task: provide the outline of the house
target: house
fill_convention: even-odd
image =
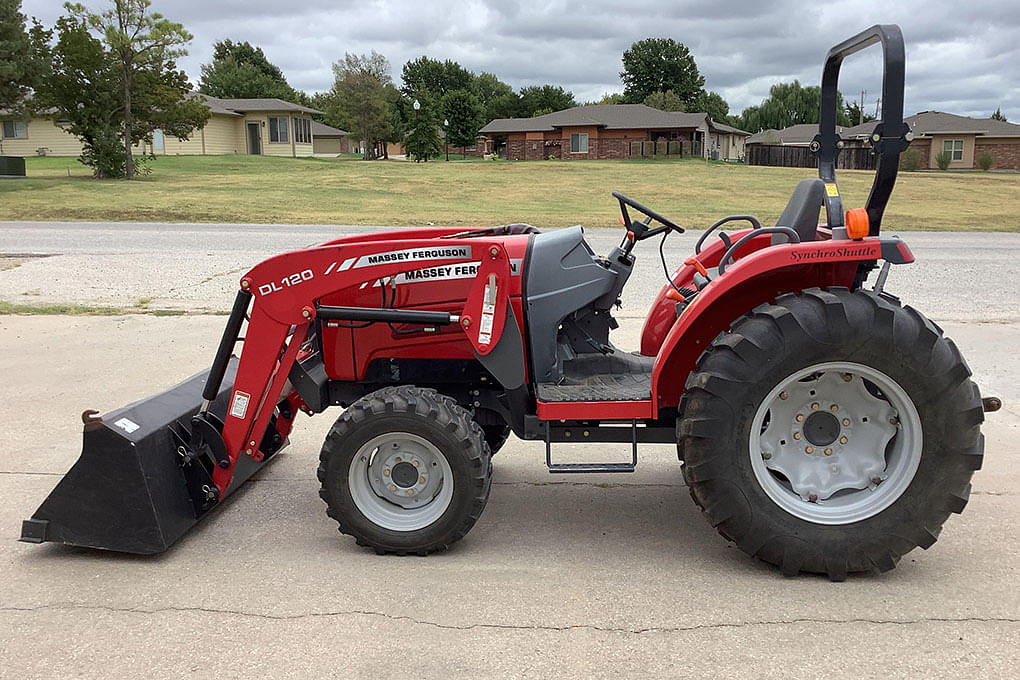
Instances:
[[[346,153],[348,145],[346,138],[349,134],[348,132],[340,129],[331,127],[317,121],[311,121],[311,130],[313,145],[313,154],[337,155],[341,153]]]
[[[992,119],[977,119],[936,111],[926,111],[905,118],[913,135],[909,149],[917,151],[920,169],[934,169],[938,167],[936,156],[943,151],[950,155],[949,169],[980,169],[978,158],[987,153],[992,158],[991,169],[1020,169],[1020,125]],[[867,143],[877,123],[873,121],[847,129],[840,135],[849,145]]]
[[[991,119],[977,119],[936,111],[925,111],[903,119],[909,125],[912,136],[908,151],[917,151],[920,169],[934,169],[938,167],[936,160],[937,154],[944,151],[950,155],[950,169],[979,169],[978,158],[986,153],[992,157],[991,169],[1020,169],[1020,125]],[[750,157],[756,157],[762,148],[771,146],[792,147],[807,147],[818,131],[818,124],[799,124],[780,130],[767,130],[751,135],[746,142]],[[861,149],[870,148],[870,138],[878,121],[874,121],[847,128],[837,127],[837,132],[845,144],[841,157],[855,153]],[[770,155],[785,160],[780,164],[800,166],[800,154],[774,154]],[[816,166],[817,162],[812,158],[811,163]],[[855,167],[867,167],[860,163]]]
[[[666,112],[640,104],[585,105],[530,118],[495,119],[482,128],[479,133],[485,136],[487,151],[498,153],[511,160],[572,159],[599,159],[667,155],[698,156],[737,160],[743,155],[744,140],[749,133],[712,121],[706,113]]]
[[[154,131],[152,142],[138,147],[138,151],[158,155],[197,155],[252,154],[298,157],[313,155],[312,116],[319,111],[278,99],[222,99],[192,92],[190,96],[200,98],[210,109],[210,117],[205,126],[196,130],[186,142],[164,135],[161,130]],[[78,156],[82,150],[80,141],[68,132],[64,124],[50,110],[25,121],[11,116],[0,116],[0,154],[23,156],[45,155]]]

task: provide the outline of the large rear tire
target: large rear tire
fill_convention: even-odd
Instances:
[[[979,392],[959,351],[937,326],[910,307],[901,307],[894,298],[863,291],[813,289],[783,296],[737,320],[702,355],[689,380],[678,412],[678,445],[691,495],[714,527],[748,554],[780,567],[787,576],[801,571],[826,574],[833,580],[844,580],[849,572],[892,569],[906,551],[932,546],[950,513],[961,512],[969,497],[971,474],[981,466],[983,442],[979,427],[984,418]]]
[[[491,479],[490,455],[481,429],[454,400],[433,390],[409,386],[384,388],[359,399],[338,418],[324,441],[318,471],[321,498],[326,502],[329,516],[338,522],[340,532],[355,537],[359,545],[371,546],[379,553],[422,554],[443,550],[467,534],[482,513],[489,494]]]

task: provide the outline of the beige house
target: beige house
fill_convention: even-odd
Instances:
[[[311,114],[320,113],[313,109],[277,99],[221,99],[196,93],[192,95],[201,99],[210,109],[211,116],[204,127],[195,131],[186,142],[166,136],[159,130],[154,131],[152,143],[139,147],[139,151],[160,155],[205,155],[246,154],[300,157],[313,156],[313,139]],[[10,117],[0,117],[0,155],[25,156],[45,155],[64,156],[78,156],[82,150],[80,141],[70,133],[56,116],[44,114],[25,121]]]

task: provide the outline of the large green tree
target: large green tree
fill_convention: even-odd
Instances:
[[[712,120],[724,124],[730,121],[729,114],[729,105],[721,95],[713,91],[707,91],[703,90],[698,96],[695,105],[694,111],[707,113]]]
[[[475,95],[467,90],[457,90],[447,93],[442,99],[441,106],[444,117],[447,122],[446,129],[446,139],[447,143],[463,149],[468,146],[474,146],[477,142],[478,132],[483,124],[483,108]]]
[[[520,91],[520,103],[519,116],[524,117],[533,117],[577,106],[572,93],[559,86],[548,85],[524,87]]]
[[[26,17],[20,12],[21,0],[0,0],[0,109],[14,113],[27,114],[31,99],[27,96],[44,79],[49,67],[48,42],[50,33],[34,20],[31,29],[26,30]]]
[[[777,83],[770,88],[770,96],[759,105],[749,107],[741,113],[739,126],[750,133],[766,129],[782,129],[796,124],[819,123],[820,101],[820,86],[803,87],[796,79],[792,83]],[[837,92],[837,125],[846,127],[852,124],[843,105],[842,95]]]
[[[494,74],[483,72],[476,77],[472,85],[472,90],[477,97],[483,109],[482,115],[486,123],[498,118],[506,118],[519,116],[520,98],[510,85],[498,79]]]
[[[694,111],[698,95],[702,92],[704,81],[690,52],[685,45],[670,38],[648,38],[634,43],[623,54],[623,70],[620,75],[624,85],[624,97],[628,103],[641,103],[650,95],[656,92],[673,91],[684,104],[685,110]]]
[[[293,102],[301,97],[287,82],[281,70],[269,61],[260,47],[254,46],[247,41],[235,43],[228,39],[214,43],[214,51],[212,63],[201,65],[201,78],[198,91],[215,97],[226,98],[277,98]]]
[[[345,53],[344,59],[336,62],[333,66],[335,81],[333,91],[337,99],[338,107],[347,123],[347,129],[365,143],[364,158],[368,159],[375,144],[389,136],[388,127],[391,123],[391,96],[387,86],[392,86],[389,63],[386,58],[373,50],[369,55]]]
[[[654,92],[650,94],[644,99],[642,103],[650,107],[664,111],[677,112],[682,112],[686,110],[684,104],[681,100],[671,89],[665,92]]]
[[[188,87],[186,77],[176,69],[175,59],[187,53],[185,47],[192,37],[180,24],[172,22],[155,12],[150,12],[151,0],[112,0],[112,7],[102,12],[93,12],[81,4],[66,3],[64,8],[97,33],[117,64],[121,81],[123,126],[121,130],[124,146],[124,177],[129,180],[135,175],[132,147],[137,140],[137,130],[144,136],[156,127],[175,121],[181,123],[175,133],[188,132],[203,124],[208,119],[208,108],[194,106],[195,102],[187,99]],[[138,85],[146,94],[143,107],[133,101]]]
[[[450,60],[441,61],[423,56],[409,61],[403,65],[401,77],[402,83],[401,92],[406,96],[410,97],[421,88],[425,88],[433,96],[441,98],[450,91],[470,89],[475,79],[474,75],[465,69],[458,63]]]
[[[1001,107],[997,107],[996,111],[991,115],[991,119],[1000,121],[1004,122],[1008,122],[1006,117],[1001,111]]]

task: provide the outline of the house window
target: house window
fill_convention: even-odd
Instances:
[[[288,118],[284,117],[269,117],[270,142],[278,142],[285,143],[289,141],[288,130]]]
[[[295,141],[298,143],[312,143],[310,124],[312,122],[308,119],[302,119],[294,119],[294,131]]]
[[[13,120],[11,121],[3,121],[2,128],[2,134],[3,138],[12,139],[27,139],[27,124],[23,121]]]
[[[588,153],[588,133],[577,133],[571,134],[570,141],[570,149],[571,153]]]
[[[946,140],[944,143],[944,151],[950,155],[952,161],[959,161],[963,160],[963,147],[964,143],[963,140]]]

